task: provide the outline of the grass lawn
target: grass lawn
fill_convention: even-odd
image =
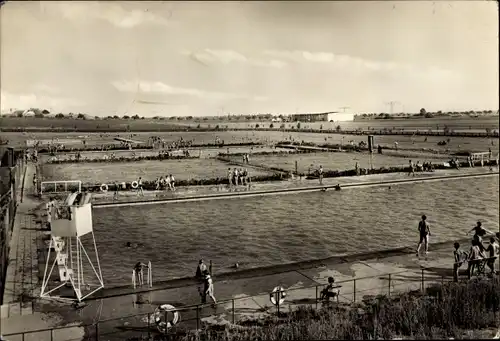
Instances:
[[[334,170],[343,170],[354,169],[357,161],[359,168],[370,168],[370,157],[369,153],[319,152],[317,153],[312,153],[289,155],[256,155],[251,157],[250,164],[263,165],[283,169],[289,171],[295,171],[295,161],[298,161],[298,169],[299,173],[308,173],[309,168],[316,170],[321,164],[325,171]],[[410,158],[389,156],[377,154],[373,154],[373,168],[389,167],[394,166],[404,166],[408,164],[410,159],[416,162],[418,158]],[[428,158],[419,160],[421,164],[424,160],[442,164],[443,159],[433,159]]]
[[[117,181],[131,182],[141,177],[146,181],[154,180],[158,177],[164,175],[173,174],[177,180],[221,178],[227,178],[227,170],[230,166],[223,162],[213,159],[189,159],[187,160],[174,160],[152,161],[108,163],[85,163],[63,164],[46,164],[42,165],[42,171],[43,181],[66,180],[79,180],[86,184],[110,183]],[[271,175],[268,172],[250,169],[250,175],[254,176]]]

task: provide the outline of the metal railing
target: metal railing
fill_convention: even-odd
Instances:
[[[8,265],[9,247],[18,201],[22,202],[23,183],[24,181],[26,166],[23,153],[17,152],[14,154],[15,160],[15,165],[9,169],[7,181],[9,189],[1,195],[0,200],[0,304],[3,304],[3,295],[5,287],[6,274]]]
[[[231,323],[237,323],[249,313],[256,314],[270,314],[289,311],[299,306],[308,306],[318,309],[323,303],[320,299],[321,292],[326,284],[316,284],[311,286],[286,289],[287,294],[285,302],[280,306],[274,306],[270,301],[270,294],[251,295],[219,301],[215,304],[197,304],[173,308],[159,315],[153,311],[145,313],[122,316],[99,320],[93,323],[74,326],[65,326],[28,331],[21,333],[4,335],[9,341],[28,340],[61,340],[82,339],[81,334],[85,331],[85,340],[114,340],[143,339],[159,333],[156,322],[158,319],[171,321],[168,315],[176,313],[181,315],[179,323],[170,328],[169,332],[175,333],[180,325],[182,330],[199,329],[211,317],[216,316],[220,319],[224,318]],[[451,276],[439,275],[435,273],[435,269],[422,268],[413,270],[406,270],[350,279],[336,282],[340,289],[337,303],[351,304],[381,295],[389,296],[410,291],[423,291],[431,285],[440,284],[454,280]],[[134,303],[142,297],[152,294],[151,292],[133,294]]]
[[[81,192],[82,182],[78,180],[65,180],[61,181],[44,181],[40,183],[40,195],[46,194],[50,194],[63,193],[67,192],[76,191]]]

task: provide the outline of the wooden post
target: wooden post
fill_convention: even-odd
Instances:
[[[296,159],[295,164],[295,174],[298,175],[298,162]]]

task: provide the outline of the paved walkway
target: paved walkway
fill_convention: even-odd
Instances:
[[[348,256],[267,268],[241,271],[214,277],[215,293],[220,302],[215,307],[210,305],[194,308],[200,301],[196,283],[191,279],[176,280],[163,283],[161,288],[156,286],[152,292],[145,289],[121,288],[121,296],[101,297],[88,301],[86,306],[78,310],[56,302],[45,301],[35,303],[36,315],[15,317],[2,320],[2,333],[7,334],[31,330],[43,324],[47,327],[58,327],[73,323],[70,328],[53,331],[52,336],[47,332],[30,334],[32,340],[66,340],[70,337],[76,340],[87,338],[95,339],[95,334],[99,332],[100,340],[123,340],[133,337],[145,336],[156,331],[151,315],[159,304],[170,304],[180,310],[181,319],[179,325],[186,328],[195,328],[205,324],[225,324],[259,318],[276,312],[276,308],[270,303],[269,294],[273,287],[281,286],[287,290],[287,298],[279,310],[283,312],[302,305],[317,307],[322,305],[315,299],[327,281],[328,276],[333,276],[341,287],[339,303],[344,304],[359,302],[366,296],[375,296],[381,294],[392,295],[400,292],[419,289],[423,286],[451,280],[452,243],[432,245],[428,257],[417,258],[412,247],[369,254]],[[9,340],[21,340],[21,337],[12,336]],[[104,294],[113,292],[117,289],[104,290]],[[73,324],[90,325],[87,327],[78,327]],[[136,304],[139,299],[143,300],[145,304]]]
[[[220,193],[261,191],[298,188],[303,187],[315,187],[319,186],[319,180],[315,179],[310,180],[303,178],[295,178],[291,180],[268,182],[252,183],[250,189],[244,186],[240,186],[229,189],[227,185],[223,185],[219,186],[215,185],[178,187],[175,192],[169,191],[144,191],[144,197],[140,197],[138,191],[120,191],[117,200],[113,200],[113,192],[98,192],[92,194],[92,202],[98,204],[112,202],[123,202],[141,200],[168,199],[178,199],[196,196],[214,195]],[[339,184],[342,186],[349,184],[361,184],[371,182],[396,180],[407,179],[425,179],[438,176],[478,174],[491,172],[487,167],[476,167],[472,168],[462,168],[458,171],[453,169],[445,170],[437,170],[434,172],[417,172],[414,177],[409,177],[402,173],[391,173],[332,178],[324,178],[322,183],[326,186],[332,186]],[[494,168],[491,173],[498,174],[498,168]]]

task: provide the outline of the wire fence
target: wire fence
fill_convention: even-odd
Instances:
[[[285,288],[286,297],[283,303],[277,306],[271,303],[271,288],[269,294],[246,296],[219,301],[215,304],[198,304],[175,307],[171,305],[163,305],[161,310],[159,305],[142,305],[138,310],[149,310],[142,313],[99,320],[89,324],[65,326],[3,335],[10,341],[21,341],[35,340],[39,341],[86,340],[147,340],[161,333],[160,329],[165,329],[170,333],[182,331],[199,329],[204,326],[216,322],[237,324],[247,320],[291,311],[300,307],[309,307],[317,309],[326,304],[341,304],[348,305],[381,295],[389,296],[411,291],[423,291],[431,285],[443,284],[454,280],[449,271],[442,275],[435,268],[418,268],[351,279],[335,282],[339,289],[339,294],[333,302],[326,303],[321,298],[321,293],[326,284],[319,284],[305,287]],[[134,303],[142,298],[147,302],[153,302],[148,296],[151,292],[133,294]],[[164,327],[172,321],[177,322],[169,328]],[[451,267],[447,263],[446,268]]]

